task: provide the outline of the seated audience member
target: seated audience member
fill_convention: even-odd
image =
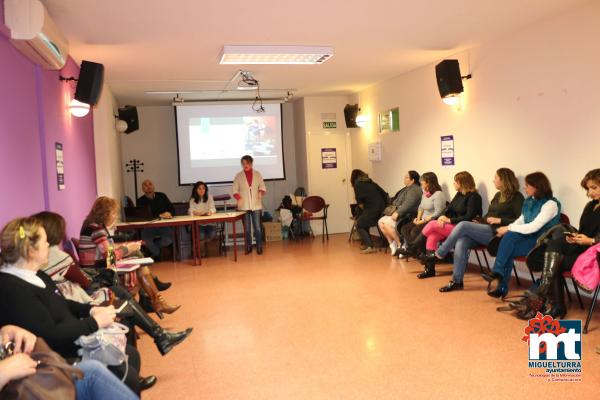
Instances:
[[[172,218],[175,213],[175,208],[167,196],[161,192],[156,192],[152,180],[145,180],[142,184],[142,188],[144,195],[137,199],[137,207],[145,207],[149,209],[153,217],[157,218],[168,219]],[[141,237],[150,253],[150,257],[159,260],[161,248],[168,246],[172,244],[174,231],[172,227],[157,227],[142,229]],[[157,239],[160,245],[155,244]]]
[[[532,266],[537,270],[543,270],[539,287],[529,294],[518,308],[522,308],[518,316],[524,319],[529,319],[534,317],[538,311],[556,318],[561,318],[565,316],[567,311],[564,301],[563,283],[560,274],[566,271],[570,271],[578,257],[591,246],[600,242],[600,169],[594,169],[586,174],[581,182],[581,186],[585,189],[590,200],[584,208],[580,218],[579,229],[575,232],[569,232],[563,227],[554,230],[547,244],[542,265]]]
[[[484,274],[484,278],[489,281],[488,294],[493,297],[505,297],[508,292],[508,286],[515,257],[524,256],[534,247],[539,236],[548,229],[559,223],[561,206],[559,201],[553,197],[552,189],[548,178],[541,172],[535,172],[525,176],[525,189],[527,196],[523,204],[522,213],[516,221],[506,226],[498,228],[495,235],[502,237],[498,250],[491,275]]]
[[[396,252],[399,258],[407,257],[411,255],[417,257],[425,250],[426,239],[421,233],[423,229],[429,221],[434,220],[439,217],[444,210],[446,206],[447,199],[440,186],[436,175],[432,172],[426,172],[421,177],[421,182],[422,194],[416,217],[413,221],[406,224],[400,227],[401,239],[404,243],[403,247],[398,249]]]
[[[216,213],[216,207],[212,196],[208,192],[208,188],[204,182],[200,181],[194,185],[189,203],[189,215],[196,216],[209,216]],[[208,241],[213,239],[216,235],[216,225],[212,224],[199,224],[198,228],[199,234],[199,239],[202,241]]]
[[[0,326],[9,325],[19,326],[44,339],[51,348],[66,359],[74,359],[78,357],[78,346],[74,343],[81,335],[88,335],[111,325],[115,318],[116,312],[113,306],[101,307],[78,303],[64,298],[50,277],[39,269],[48,262],[48,244],[45,232],[40,222],[33,218],[18,218],[9,222],[0,233]],[[134,347],[127,345],[128,364],[108,368],[120,377],[125,377],[125,382],[137,395],[141,391],[154,385],[157,377],[139,378],[140,362],[140,355]]]
[[[119,206],[116,200],[103,196],[96,199],[87,217],[82,226],[80,233],[79,254],[81,267],[92,267],[105,268],[107,264],[107,257],[112,257],[112,252],[117,261],[126,258],[131,255],[139,254],[140,244],[136,242],[114,243],[110,231],[116,222],[119,210]],[[149,304],[151,309],[161,317],[163,313],[171,314],[181,307],[173,306],[167,303],[159,292],[155,281],[148,267],[142,265],[134,273],[121,275],[126,277],[124,285],[129,288],[136,285],[138,281],[143,290],[140,297],[140,304]]]
[[[361,210],[356,222],[356,228],[361,237],[362,245],[361,254],[368,254],[376,251],[373,247],[373,243],[369,231],[370,227],[376,226],[377,222],[383,211],[386,205],[387,200],[387,196],[381,187],[370,179],[367,174],[360,170],[353,170],[350,177],[351,184],[354,189],[356,201]]]
[[[173,333],[164,329],[148,316],[139,304],[127,293],[126,289],[112,286],[110,290],[106,287],[97,288],[90,297],[82,287],[79,282],[91,284],[90,279],[67,253],[61,250],[59,246],[65,236],[66,223],[63,217],[53,212],[44,211],[32,216],[41,223],[46,232],[49,245],[49,251],[48,262],[43,271],[51,277],[65,298],[85,304],[100,305],[93,300],[110,298],[113,289],[122,300],[128,301],[127,314],[131,314],[129,326],[138,326],[153,338],[160,353],[164,355],[181,342],[191,333],[192,327],[182,332]],[[98,292],[102,294],[96,296]]]
[[[454,186],[457,193],[442,214],[436,221],[430,221],[421,232],[426,238],[426,252],[424,261],[425,267],[425,271],[417,275],[419,279],[429,278],[435,275],[435,251],[441,241],[448,237],[458,222],[467,221],[471,221],[482,215],[482,198],[476,190],[475,182],[471,174],[465,171],[457,173],[454,177]]]
[[[75,364],[77,368],[83,371],[83,378],[74,380],[76,398],[83,400],[135,400],[140,398],[134,393],[101,363],[95,360],[87,360]],[[37,337],[26,330],[12,325],[7,325],[0,328],[1,346],[11,342],[15,344],[13,352],[0,362],[0,391],[10,382],[36,374],[38,364],[30,355],[34,348]]]
[[[378,222],[381,231],[389,242],[392,256],[396,256],[396,251],[400,243],[400,239],[397,228],[398,224],[403,224],[407,218],[412,219],[417,213],[422,194],[422,190],[419,186],[419,175],[415,170],[410,170],[404,177],[404,187],[399,191],[395,195],[390,206],[386,207],[384,211],[385,215],[380,218]]]
[[[514,222],[520,215],[523,203],[524,197],[519,191],[519,183],[513,171],[507,168],[501,168],[496,171],[494,178],[494,186],[498,191],[493,198],[486,214],[481,221],[463,221],[457,224],[450,234],[438,249],[435,254],[438,259],[444,259],[453,248],[454,250],[454,260],[453,277],[449,284],[439,289],[441,293],[463,288],[463,278],[468,262],[469,253],[471,249],[481,245],[487,245],[495,236],[498,228]]]

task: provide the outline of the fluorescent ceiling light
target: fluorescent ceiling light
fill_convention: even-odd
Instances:
[[[253,45],[246,45],[242,46],[234,45],[225,45],[220,56],[220,64],[322,64],[333,56],[333,48],[326,46],[291,46],[267,45],[263,46]]]

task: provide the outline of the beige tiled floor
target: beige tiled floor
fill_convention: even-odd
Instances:
[[[579,383],[550,383],[529,378],[527,345],[521,341],[525,322],[494,310],[500,302],[485,295],[485,283],[474,269],[465,277],[465,291],[440,294],[437,289],[449,280],[450,265],[440,265],[441,276],[421,281],[414,276],[422,268],[418,263],[398,261],[383,253],[360,255],[356,244],[348,245],[346,235],[334,235],[324,246],[320,240],[270,243],[263,255],[241,256],[238,263],[223,257],[206,258],[200,268],[184,263],[159,263],[154,268],[162,279],[172,281],[174,285],[165,295],[170,302],[183,304],[181,310],[161,321],[162,325],[176,330],[193,325],[195,331],[188,340],[163,358],[146,335],[142,335],[140,347],[143,357],[143,374],[156,374],[160,379],[155,387],[144,393],[144,399],[502,399],[548,398],[575,399],[596,399],[600,397],[600,356],[594,352],[600,341],[600,315],[593,319],[591,332],[583,337],[583,381]],[[568,318],[584,318],[584,313],[573,306]]]

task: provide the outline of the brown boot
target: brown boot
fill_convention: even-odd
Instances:
[[[171,314],[178,310],[182,306],[178,305],[173,306],[168,304],[164,298],[161,295],[154,282],[153,277],[148,267],[143,266],[138,269],[138,278],[143,289],[150,299],[152,306],[157,314],[166,313]]]

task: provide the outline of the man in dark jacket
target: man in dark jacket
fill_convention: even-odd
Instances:
[[[153,217],[157,218],[168,219],[172,218],[175,213],[174,206],[166,195],[161,192],[156,192],[153,183],[149,180],[145,180],[142,184],[142,188],[144,195],[137,199],[137,207],[148,207]],[[152,258],[157,259],[160,255],[160,249],[171,244],[173,237],[173,228],[169,227],[158,227],[152,228],[142,229],[141,237],[149,251]],[[158,239],[159,245],[155,244]]]
[[[361,254],[368,254],[376,251],[373,247],[373,243],[369,231],[370,227],[377,225],[378,220],[387,204],[387,194],[381,187],[370,179],[367,174],[359,170],[353,170],[351,177],[351,183],[354,189],[356,202],[357,202],[361,210],[356,222],[356,228],[361,238],[362,243]]]

